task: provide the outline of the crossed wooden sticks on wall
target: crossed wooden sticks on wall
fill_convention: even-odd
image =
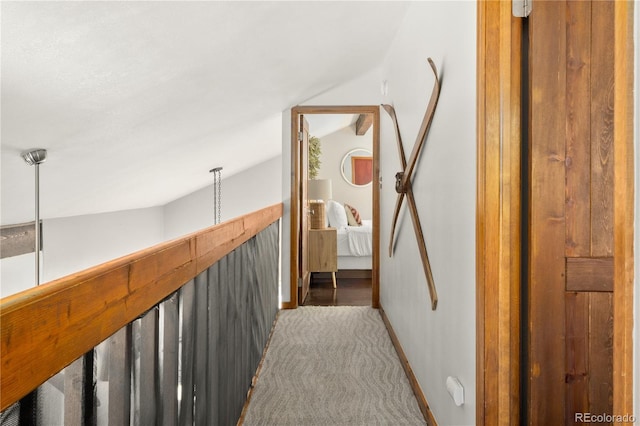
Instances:
[[[399,154],[403,170],[396,174],[395,190],[398,194],[393,217],[389,247],[389,256],[393,256],[395,230],[401,206],[406,195],[416,237],[426,277],[432,305],[432,310],[436,309],[438,300],[437,294],[420,221],[412,188],[412,175],[432,122],[440,92],[440,84],[437,69],[432,59],[428,57],[428,61],[435,76],[435,81],[430,100],[419,131],[408,163],[407,163],[396,115],[393,106],[386,104],[381,105],[390,116],[394,124]]]

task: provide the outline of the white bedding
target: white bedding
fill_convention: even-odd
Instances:
[[[362,256],[358,257],[354,256],[338,256],[338,270],[372,270],[372,256]]]
[[[362,226],[348,226],[340,228],[337,232],[338,236],[338,256],[353,256],[357,257],[370,256],[372,255],[372,224],[371,220],[362,220]]]
[[[338,263],[338,270],[370,270],[372,267],[372,220],[362,220],[362,226],[348,226],[348,219],[345,209],[343,205],[333,200],[328,200],[326,208],[327,220],[329,226],[337,229]]]

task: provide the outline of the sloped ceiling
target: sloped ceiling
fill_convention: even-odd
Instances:
[[[356,114],[311,114],[305,116],[309,124],[309,130],[310,136],[314,136],[320,138],[335,132],[349,126],[355,125],[359,116]]]
[[[406,2],[252,2],[236,1],[162,2],[1,2],[1,224],[33,221],[34,169],[23,161],[19,153],[32,148],[47,148],[49,158],[41,167],[41,214],[44,219],[163,205],[213,182],[208,169],[224,166],[223,176],[229,176],[281,153],[281,111],[367,72],[382,61],[406,12]]]

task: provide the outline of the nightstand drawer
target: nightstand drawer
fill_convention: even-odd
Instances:
[[[328,228],[324,229],[309,229],[309,238],[308,242],[309,250],[309,256],[308,261],[309,267],[309,271],[314,272],[333,272],[337,271],[337,230],[334,228]]]

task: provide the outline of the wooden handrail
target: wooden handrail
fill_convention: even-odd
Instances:
[[[0,299],[1,352],[0,377],[0,410],[4,410],[98,344],[160,302],[190,280],[274,222],[282,216],[284,206],[280,203],[165,243],[128,255],[19,293]]]

